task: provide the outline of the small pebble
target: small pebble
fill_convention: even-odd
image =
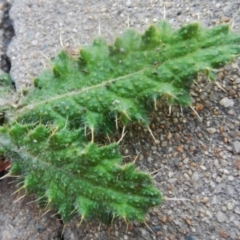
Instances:
[[[218,176],[216,179],[216,182],[221,183],[222,182],[222,178]]]
[[[234,220],[234,225],[239,228],[240,228],[240,221]]]
[[[205,166],[201,165],[200,167],[204,172],[207,168]]]
[[[38,41],[36,40],[34,40],[30,43],[35,46],[36,45],[38,44]]]
[[[234,103],[234,101],[233,100],[226,97],[224,97],[224,98],[220,100],[220,104],[225,107],[227,108],[228,107],[233,107]]]
[[[235,111],[232,109],[231,108],[228,112],[229,115],[235,115]]]
[[[192,175],[192,179],[191,177],[192,181],[197,182],[199,180],[199,176],[198,172],[194,172]]]
[[[208,197],[204,197],[201,201],[201,202],[206,203],[210,200],[209,199]]]
[[[219,223],[220,222],[221,223],[226,221],[227,219],[226,215],[221,211],[218,211],[216,216]]]
[[[149,233],[147,232],[148,231],[143,228],[141,228],[139,229],[143,238],[146,239],[149,237]]]
[[[232,203],[228,202],[227,204],[227,208],[228,210],[232,210],[233,208],[233,207]]]
[[[168,142],[167,141],[163,141],[161,145],[163,147],[167,147],[168,146]]]
[[[234,213],[238,214],[239,216],[240,214],[240,208],[237,207],[234,211]]]
[[[231,66],[232,68],[240,70],[239,69],[238,64],[236,63],[232,63]]]
[[[207,130],[210,134],[214,134],[217,130],[216,128],[207,128]]]
[[[129,0],[126,2],[127,7],[131,7],[132,2]]]
[[[214,166],[217,168],[219,168],[219,162],[216,158],[214,161]]]
[[[239,170],[240,170],[240,159],[236,160],[233,162],[234,167]]]
[[[194,237],[190,235],[186,237],[185,240],[196,240],[195,237]]]
[[[205,211],[205,212],[208,217],[211,218],[212,218],[212,213],[208,210]]]
[[[189,158],[185,158],[183,161],[185,165],[186,164],[189,162]]]
[[[231,231],[230,234],[231,239],[237,239],[237,236],[235,232]]]
[[[228,180],[231,181],[235,180],[234,179],[234,177],[232,176],[228,176]]]
[[[232,198],[236,193],[233,187],[229,185],[227,188],[227,194],[229,194]]]
[[[222,211],[225,212],[227,211],[227,208],[224,206],[222,206]]]
[[[233,142],[234,152],[237,153],[235,154],[240,153],[240,141],[235,141]]]

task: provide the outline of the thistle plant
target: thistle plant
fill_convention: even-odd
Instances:
[[[0,113],[5,116],[5,120],[0,129],[0,154],[11,160],[11,167],[8,175],[15,175],[20,176],[21,188],[30,194],[34,194],[41,205],[50,208],[56,209],[64,221],[69,220],[77,212],[83,220],[96,218],[105,223],[111,223],[114,218],[122,218],[126,221],[136,220],[144,222],[144,217],[148,209],[161,203],[163,196],[155,186],[150,175],[136,170],[133,163],[122,164],[122,157],[119,152],[119,145],[120,141],[109,144],[98,140],[105,135],[113,136],[120,128],[124,129],[129,124],[134,122],[147,127],[150,123],[149,112],[154,110],[158,101],[164,100],[170,105],[191,106],[190,88],[199,73],[203,73],[212,81],[215,77],[215,70],[234,60],[240,52],[240,35],[230,31],[228,25],[220,25],[209,29],[205,29],[195,23],[184,26],[177,30],[173,30],[167,22],[163,21],[148,28],[145,33],[140,34],[132,30],[126,30],[112,45],[108,45],[103,39],[99,38],[93,41],[92,45],[81,48],[78,54],[74,56],[63,50],[51,63],[52,68],[44,71],[41,75],[34,80],[34,87],[26,95],[21,97],[17,104],[0,104]],[[4,86],[4,94],[8,88]]]

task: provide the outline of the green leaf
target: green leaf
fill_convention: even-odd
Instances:
[[[118,144],[113,143],[105,146],[97,146],[96,141],[103,134],[115,133],[118,125],[125,125],[134,121],[147,126],[149,122],[149,113],[159,99],[166,98],[169,104],[178,104],[182,106],[187,106],[191,104],[190,87],[199,72],[205,73],[210,79],[214,79],[214,68],[221,67],[234,59],[240,52],[240,35],[229,31],[229,27],[225,25],[217,26],[211,29],[205,29],[195,23],[187,25],[177,30],[173,30],[167,22],[159,22],[156,26],[152,26],[142,35],[132,30],[127,30],[110,46],[102,39],[95,39],[92,45],[84,47],[80,50],[78,56],[74,56],[63,50],[51,63],[52,69],[44,71],[34,82],[35,88],[24,97],[17,109],[8,109],[11,116],[8,121],[0,130],[0,149],[4,149],[4,154],[12,159],[11,174],[22,174],[24,181],[24,187],[27,192],[36,194],[41,204],[58,209],[63,219],[68,220],[73,212],[77,212],[84,218],[97,218],[104,222],[110,223],[114,217],[121,217],[127,221],[134,220],[143,221],[145,214],[149,208],[155,206],[161,202],[162,196],[154,186],[149,175],[136,171],[133,165],[129,164],[121,166],[121,157],[118,150]]]
[[[6,73],[0,73],[0,125],[2,125],[5,120],[5,112],[9,107],[12,103],[11,101],[12,101],[11,93],[12,91],[12,83],[10,75]]]
[[[165,22],[160,22],[155,26],[151,26],[142,36],[132,30],[127,30],[109,47],[103,39],[96,39],[92,45],[81,49],[79,57],[74,57],[65,52],[61,52],[52,63],[53,71],[46,71],[36,79],[38,90],[31,92],[25,100],[24,106],[19,112],[18,120],[23,115],[26,120],[26,114],[30,113],[31,117],[28,121],[33,122],[41,116],[43,122],[57,122],[62,125],[66,125],[66,116],[68,116],[69,122],[74,127],[87,127],[95,131],[108,132],[112,130],[112,123],[116,118],[120,118],[124,124],[134,121],[147,125],[149,124],[148,112],[153,109],[148,104],[152,102],[153,107],[155,100],[161,97],[168,99],[169,104],[189,105],[191,101],[189,88],[199,72],[208,72],[212,79],[212,69],[222,66],[234,58],[240,51],[238,34],[230,32],[228,26],[224,25],[207,30],[203,29],[197,24],[189,24],[176,31],[171,30],[170,26]]]
[[[62,217],[65,221],[69,220],[73,212],[77,212],[84,218],[92,219],[97,218],[106,223],[110,223],[115,217],[121,217],[128,221],[135,220],[144,221],[144,216],[149,207],[158,205],[161,201],[162,197],[158,190],[154,188],[150,175],[136,171],[132,163],[120,166],[122,160],[116,143],[100,147],[93,143],[89,143],[81,147],[81,130],[70,131],[66,129],[61,129],[51,132],[42,125],[36,125],[36,127],[25,127],[17,123],[9,132],[18,147],[14,152],[12,148],[8,154],[12,156],[15,151],[14,161],[10,174],[21,174],[25,176],[24,183],[24,187],[28,193],[36,193],[37,197],[41,199],[41,204],[58,210]]]

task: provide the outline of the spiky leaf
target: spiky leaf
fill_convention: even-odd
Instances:
[[[5,73],[0,73],[0,125],[3,124],[5,116],[5,112],[8,108],[10,106],[11,102],[12,99],[10,94],[12,90],[12,84],[11,79],[9,75]]]
[[[110,47],[103,39],[96,39],[91,46],[83,47],[76,58],[63,50],[53,61],[51,70],[45,72],[35,79],[35,88],[22,101],[17,110],[9,110],[13,116],[1,129],[0,136],[0,146],[13,161],[11,173],[21,173],[24,178],[24,186],[28,192],[36,193],[41,202],[58,209],[64,219],[69,219],[70,213],[74,210],[84,217],[89,218],[96,217],[105,222],[111,221],[113,217],[121,217],[127,220],[135,219],[142,221],[147,209],[161,202],[161,194],[154,188],[149,175],[136,171],[132,164],[120,167],[121,159],[116,144],[111,144],[107,146],[98,146],[93,143],[97,134],[114,132],[118,121],[125,125],[132,121],[138,122],[145,125],[149,124],[148,114],[155,102],[160,98],[165,98],[171,104],[189,105],[191,101],[189,91],[191,85],[199,72],[204,72],[212,78],[212,69],[223,66],[240,53],[240,35],[229,31],[229,27],[225,25],[218,26],[208,30],[202,28],[197,24],[190,24],[174,31],[167,22],[160,22],[156,26],[152,26],[142,35],[132,30],[126,30]]]
[[[153,187],[151,179],[149,175],[136,171],[132,163],[120,167],[121,159],[117,144],[112,144],[105,146],[99,147],[95,144],[91,143],[85,146],[81,146],[81,136],[82,132],[77,130],[71,131],[67,129],[56,130],[54,134],[42,125],[38,125],[34,127],[17,124],[8,132],[15,140],[14,144],[21,147],[17,149],[9,149],[8,155],[14,157],[15,160],[11,169],[11,174],[24,174],[24,187],[28,193],[37,193],[37,197],[41,199],[41,203],[58,210],[64,220],[69,220],[73,212],[77,212],[84,218],[97,218],[106,223],[110,223],[115,217],[123,217],[126,221],[135,220],[143,221],[146,212],[150,206],[154,206],[160,203],[161,197],[160,193]],[[24,148],[24,146],[29,146],[29,148]]]
[[[85,126],[96,131],[110,131],[113,119],[119,117],[125,125],[131,120],[145,124],[149,124],[148,113],[152,102],[162,96],[166,97],[170,104],[175,103],[182,105],[190,105],[189,88],[199,72],[206,72],[211,76],[211,69],[222,66],[234,58],[239,52],[239,35],[229,32],[228,25],[221,25],[209,30],[202,29],[198,24],[191,24],[183,27],[177,31],[173,31],[166,22],[160,22],[157,26],[151,26],[142,36],[132,30],[127,30],[115,41],[114,45],[108,46],[103,39],[96,39],[91,46],[84,47],[77,58],[71,56],[66,52],[61,52],[53,62],[53,70],[45,72],[35,80],[36,90],[29,94],[25,101],[23,108],[19,112],[18,119],[23,117],[23,121],[33,122],[39,119],[40,114],[43,122],[54,122],[65,126],[67,115],[72,128]]]

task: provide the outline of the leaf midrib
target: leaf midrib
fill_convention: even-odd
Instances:
[[[56,171],[61,172],[66,175],[71,179],[72,178],[82,180],[89,183],[90,185],[94,186],[94,183],[96,182],[93,182],[85,177],[82,178],[78,176],[76,176],[69,172],[64,171],[64,169],[49,163],[41,159],[37,156],[31,156],[31,154],[26,151],[24,151],[20,149],[16,150],[16,151],[22,159],[34,159],[38,162],[46,166],[48,168],[46,169],[53,168],[54,170],[58,170]],[[109,186],[105,187],[100,185],[99,187],[101,188],[105,188],[114,192],[118,194],[120,194],[124,196],[128,194],[118,190],[114,188],[110,188]],[[132,197],[134,197],[134,195],[138,198],[144,199],[146,198],[142,196],[137,194],[131,194]],[[112,202],[112,200],[111,199],[107,200],[106,199],[103,201]],[[132,206],[130,207],[137,208],[139,207],[133,206],[129,203],[127,204]],[[85,195],[84,195],[84,197],[89,198],[87,199],[94,200]]]
[[[103,87],[107,84],[118,81],[123,81],[128,79],[128,77],[134,76],[139,74],[143,72],[152,68],[154,67],[150,66],[145,68],[144,68],[136,72],[132,73],[122,76],[115,78],[110,79],[99,84],[93,85],[95,86],[84,87],[78,90],[75,90],[62,94],[52,97],[48,98],[47,100],[39,101],[39,102],[26,105],[21,105],[17,106],[17,108],[19,115],[23,114],[28,111],[30,111],[42,105],[46,104],[65,98],[70,97],[86,92],[99,88]]]
[[[18,112],[17,118],[20,115],[24,114],[25,112],[33,110],[38,107],[42,105],[43,105],[56,101],[69,97],[75,96],[80,94],[86,92],[99,88],[103,87],[107,84],[109,84],[117,81],[121,81],[128,80],[129,77],[138,75],[139,74],[147,70],[153,69],[156,67],[152,65],[144,68],[135,72],[122,76],[110,79],[95,85],[87,87],[82,87],[81,89],[77,90],[73,90],[69,92],[52,97],[48,98],[47,100],[39,101],[40,102],[24,105],[20,105],[15,108],[19,111]],[[183,56],[173,58],[175,59],[184,58],[193,55],[198,52],[201,51],[205,51],[207,50],[200,47],[192,52],[190,52],[187,54]],[[161,66],[168,62],[173,60],[173,59],[169,59],[162,63]],[[221,47],[231,44],[229,43],[225,43],[217,47]],[[212,47],[216,47],[215,46],[211,46],[206,49],[209,49]]]

